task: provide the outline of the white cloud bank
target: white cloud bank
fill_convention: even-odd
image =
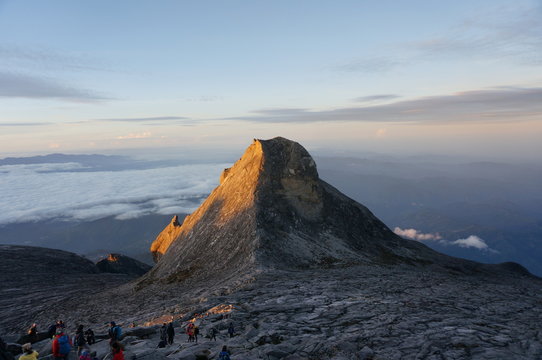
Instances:
[[[430,233],[422,233],[415,229],[402,229],[398,227],[395,227],[394,232],[398,235],[409,239],[421,241],[430,240],[441,240],[442,238],[439,233],[434,234]]]
[[[475,235],[471,235],[466,238],[453,241],[449,241],[444,239],[439,233],[423,233],[415,229],[402,229],[399,227],[395,227],[394,233],[404,238],[420,241],[435,241],[443,245],[451,245],[458,246],[464,248],[474,248],[483,251],[497,252],[489,247],[485,241],[479,237]]]
[[[92,220],[108,216],[115,216],[120,219],[133,218],[152,213],[164,214],[187,213],[194,211],[218,183],[220,172],[230,164],[207,164],[185,165],[139,170],[107,171],[76,171],[82,168],[76,163],[59,164],[13,165],[0,166],[0,225],[11,223],[54,219],[77,220]]]
[[[459,239],[450,243],[457,245],[461,247],[468,248],[472,247],[481,250],[486,250],[489,248],[485,241],[477,236],[473,235],[470,235],[470,236],[464,239]]]

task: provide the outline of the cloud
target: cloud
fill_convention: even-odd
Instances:
[[[542,2],[535,1],[526,6],[511,4],[507,6],[496,6],[492,8],[485,7],[482,13],[474,14],[442,33],[432,37],[400,44],[387,44],[387,48],[394,48],[393,52],[384,53],[379,55],[353,59],[333,68],[338,71],[371,74],[380,74],[413,64],[445,60],[471,61],[475,58],[494,60],[503,60],[521,65],[542,66]],[[401,53],[401,57],[397,57],[397,53]]]
[[[51,79],[29,75],[18,74],[14,73],[0,72],[0,97],[15,98],[44,99],[56,99],[80,102],[94,102],[107,99],[106,98],[96,94],[91,91],[69,87],[58,83]]]
[[[421,241],[425,241],[429,240],[436,241],[441,240],[442,238],[439,233],[431,234],[433,233],[422,233],[415,229],[409,228],[411,229],[402,229],[398,227],[395,227],[394,232],[396,234],[402,237],[414,240]]]
[[[354,98],[353,101],[358,102],[365,103],[369,103],[383,101],[391,100],[396,99],[400,97],[399,95],[389,94],[380,94],[376,95],[364,96],[362,97]]]
[[[450,30],[449,33],[409,44],[409,48],[417,50],[417,56],[429,60],[436,57],[450,59],[450,57],[467,58],[480,57],[510,60],[521,64],[534,65],[542,65],[542,23],[540,19],[542,15],[542,6],[539,1],[536,6],[524,7],[502,7],[496,8],[491,11],[485,11],[483,16],[473,16],[467,19],[461,24]]]
[[[494,253],[498,253],[498,251],[492,249],[488,246],[484,240],[479,237],[475,235],[471,235],[464,239],[459,239],[454,241],[450,241],[446,240],[438,233],[423,233],[417,230],[412,228],[408,229],[402,229],[399,227],[394,227],[394,233],[404,238],[405,238],[422,242],[425,241],[433,241],[437,242],[442,245],[449,246],[458,246],[464,248],[474,248],[483,251],[488,251]]]
[[[455,122],[486,122],[490,121],[509,122],[542,118],[542,88],[500,87],[480,90],[460,92],[453,94],[398,101],[387,104],[352,107],[318,111],[298,108],[271,109],[255,110],[253,115],[227,118],[252,122],[287,123],[302,123],[339,121],[380,122],[428,122],[432,123]]]
[[[131,218],[147,214],[157,214],[190,213],[196,209],[218,183],[220,171],[229,164],[201,164],[115,171],[77,171],[82,165],[75,163],[55,164],[8,165],[0,166],[0,209],[0,224],[57,219],[62,220],[93,220],[107,216],[115,216],[119,218]]]
[[[63,71],[70,70],[83,70],[108,71],[107,67],[99,61],[95,59],[90,59],[89,54],[68,54],[60,52],[50,48],[27,48],[12,44],[0,44],[0,62],[9,65],[10,68],[18,68],[22,67],[41,71],[46,70],[59,70]]]
[[[4,123],[0,122],[0,127],[24,127],[29,126],[27,127],[38,126],[43,126],[50,125],[53,123],[45,122],[20,122]]]
[[[131,133],[127,135],[121,136],[117,136],[116,139],[121,140],[140,139],[144,138],[148,138],[152,136],[152,133],[150,132],[144,132],[142,133]]]
[[[479,238],[479,237],[474,235],[470,235],[470,236],[464,239],[459,239],[452,242],[450,243],[456,245],[457,245],[461,247],[468,248],[472,247],[477,249],[480,250],[488,250],[488,246],[483,239]]]
[[[159,122],[173,120],[184,120],[188,119],[187,117],[173,116],[157,116],[159,117],[155,117],[123,118],[113,118],[95,119],[90,121],[116,122]]]

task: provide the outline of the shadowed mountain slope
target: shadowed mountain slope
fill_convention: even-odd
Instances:
[[[139,276],[144,274],[149,271],[152,267],[135,259],[123,255],[117,254],[109,254],[107,257],[101,260],[96,263],[96,267],[102,272],[109,273],[114,273],[134,275]]]

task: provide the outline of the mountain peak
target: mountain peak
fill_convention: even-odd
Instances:
[[[223,170],[219,184],[195,212],[185,218],[181,226],[172,221],[157,238],[150,248],[158,264],[140,280],[140,284],[158,282],[169,283],[210,279],[232,279],[238,281],[242,278],[263,270],[352,265],[357,264],[387,264],[404,263],[412,265],[434,264],[472,270],[478,267],[475,263],[452,258],[435,252],[419,242],[403,239],[396,235],[364,206],[349,198],[319,178],[316,165],[309,153],[299,143],[280,137],[268,140],[254,140],[239,160],[230,168]]]

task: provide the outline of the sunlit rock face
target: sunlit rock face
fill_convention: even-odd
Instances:
[[[402,239],[395,234],[365,207],[344,195],[319,178],[316,164],[308,152],[298,143],[279,137],[269,140],[254,140],[242,156],[231,168],[224,170],[220,178],[220,184],[194,213],[186,217],[182,225],[177,225],[175,217],[153,243],[151,249],[158,264],[140,281],[140,285],[156,282],[171,283],[204,278],[223,279],[273,269],[289,269],[312,268],[361,264],[396,264],[401,263],[419,266],[433,265],[454,267],[456,271],[478,271],[483,268],[478,264],[448,257],[435,252],[417,242]]]
[[[151,269],[151,266],[134,259],[127,256],[122,255],[118,254],[109,254],[106,258],[101,260],[96,263],[96,267],[102,272],[135,275],[143,275]]]
[[[154,261],[157,262],[162,255],[176,238],[179,234],[180,230],[180,225],[177,214],[172,219],[170,223],[166,227],[157,237],[153,242],[150,249],[153,256]]]
[[[255,140],[240,159],[233,166],[222,173],[219,185],[196,211],[185,219],[181,226],[177,225],[175,219],[168,225],[151,246],[154,257],[161,260],[147,276],[145,280],[156,279],[167,282],[181,281],[196,274],[206,275],[244,273],[254,270],[269,268],[293,268],[326,266],[332,264],[346,264],[376,261],[399,261],[406,256],[412,260],[427,258],[433,252],[422,245],[399,238],[372,214],[368,209],[343,195],[326,183],[319,179],[316,164],[308,152],[298,143],[282,138],[276,138],[269,140]]]

